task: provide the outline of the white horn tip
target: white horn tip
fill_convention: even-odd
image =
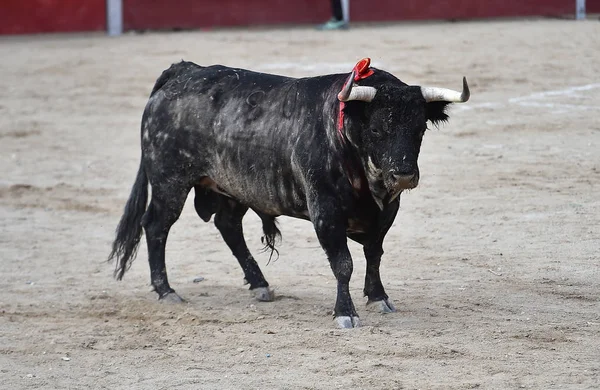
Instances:
[[[461,93],[457,91],[444,88],[432,87],[421,87],[421,91],[426,102],[445,101],[451,103],[463,103],[469,100],[470,96],[470,91],[467,82],[466,77],[463,77],[463,88]]]
[[[464,75],[463,80],[463,89],[461,95],[461,101],[464,102],[468,101],[470,97],[470,90],[467,81],[466,77]]]

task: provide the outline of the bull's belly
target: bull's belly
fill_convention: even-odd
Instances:
[[[311,220],[306,205],[306,200],[301,197],[299,193],[293,193],[293,190],[286,189],[285,194],[281,189],[277,190],[277,185],[269,189],[265,189],[260,185],[251,186],[251,190],[248,189],[248,183],[239,181],[233,182],[216,176],[216,180],[211,177],[204,177],[200,182],[200,186],[204,187],[229,198],[234,199],[247,206],[266,215],[277,216],[282,215],[307,220]],[[346,233],[352,235],[357,235],[368,234],[372,226],[372,220],[368,218],[362,218],[358,216],[348,218]]]
[[[305,219],[308,219],[308,210],[305,196],[292,181],[288,180],[274,181],[268,181],[237,175],[217,175],[213,175],[202,178],[199,185],[220,194],[236,200],[241,203],[266,215],[277,216],[283,215]]]

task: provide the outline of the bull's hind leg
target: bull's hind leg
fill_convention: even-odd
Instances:
[[[175,186],[169,186],[168,190],[158,185],[153,185],[151,201],[142,222],[146,234],[151,278],[151,283],[161,300],[163,299],[175,302],[182,302],[182,300],[169,285],[165,263],[165,248],[169,231],[172,225],[176,222],[180,215],[184,205],[189,189],[182,188]]]
[[[220,232],[224,240],[238,261],[244,273],[245,279],[255,293],[256,298],[261,301],[272,301],[274,296],[257,263],[251,254],[248,248],[243,235],[242,219],[248,209],[248,207],[223,196],[214,220],[215,225]]]

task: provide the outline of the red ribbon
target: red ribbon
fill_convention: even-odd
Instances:
[[[370,67],[370,58],[365,58],[363,59],[362,59],[355,65],[353,69],[355,72],[355,76],[354,80],[357,81],[368,77],[372,75],[374,72]]]
[[[349,82],[362,80],[372,75],[374,72],[370,67],[370,58],[363,58],[354,66],[353,70],[355,74],[354,80]],[[363,188],[362,182],[365,180],[353,170],[350,163],[346,160],[345,164],[345,168],[349,177],[348,178],[351,184],[358,192]],[[343,144],[345,144],[346,140],[344,132],[344,115],[343,110],[345,106],[345,103],[340,101],[339,105],[338,122],[338,133]],[[342,89],[346,86],[347,82],[343,85]]]
[[[355,73],[354,81],[358,81],[366,78],[372,75],[374,72],[370,67],[371,58],[363,58],[354,66],[353,70]],[[338,121],[338,132],[342,139],[342,142],[345,142],[343,131],[344,117],[343,110],[345,106],[344,102],[340,102],[339,108]],[[346,86],[347,82],[343,85],[342,89]]]

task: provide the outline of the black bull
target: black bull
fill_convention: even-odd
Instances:
[[[409,86],[385,71],[370,68],[368,77],[362,78],[356,72],[297,79],[220,66],[203,67],[189,62],[181,62],[164,71],[157,81],[143,114],[141,130],[142,157],[137,177],[116,232],[110,259],[116,259],[116,278],[121,279],[135,257],[143,226],[148,248],[151,282],[160,299],[181,300],[168,283],[165,261],[165,247],[169,230],[179,217],[189,192],[194,188],[196,213],[206,222],[215,214],[214,223],[241,266],[246,280],[261,300],[273,300],[272,291],[246,245],[241,220],[249,208],[262,218],[265,245],[273,250],[280,233],[274,219],[281,215],[311,220],[337,280],[337,297],[334,313],[340,327],[358,326],[358,317],[348,289],[354,266],[346,243],[349,238],[363,245],[367,264],[364,292],[370,302],[386,313],[395,310],[384,290],[379,271],[383,241],[398,212],[400,192],[417,186],[419,178],[417,159],[428,121],[434,124],[448,120],[445,110],[450,103],[467,101],[470,92],[463,78],[463,93],[445,89]],[[152,186],[151,199],[147,207],[148,183]]]

